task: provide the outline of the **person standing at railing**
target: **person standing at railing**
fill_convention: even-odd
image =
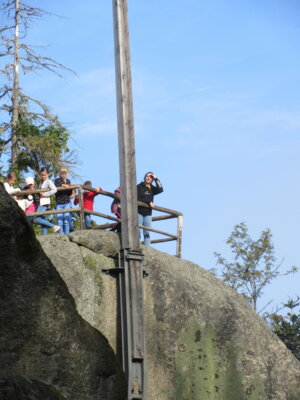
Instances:
[[[42,229],[44,227],[46,232],[47,232],[47,228],[51,228],[55,231],[53,232],[58,232],[60,228],[59,227],[58,225],[54,225],[49,221],[43,217],[39,216],[37,217],[31,216],[27,216],[28,220],[33,224],[34,223],[41,225]],[[28,207],[25,208],[25,214],[35,213],[37,210],[39,206],[40,198],[40,194],[38,193],[34,193],[33,195],[29,194],[30,195],[24,195],[23,198],[28,200],[32,202],[31,203]],[[23,190],[35,190],[34,184],[34,180],[32,177],[29,177],[25,178],[25,186]]]
[[[62,167],[59,173],[59,177],[55,179],[54,183],[56,187],[65,187],[66,190],[57,191],[55,195],[56,197],[56,210],[63,210],[71,208],[71,198],[75,198],[75,190],[69,189],[71,182],[67,177],[68,172],[66,168]],[[57,220],[60,227],[60,233],[65,234],[69,234],[70,230],[70,220],[71,216],[70,213],[62,213],[57,215]]]
[[[114,199],[112,203],[111,204],[111,211],[117,218],[121,219],[121,206],[120,199]],[[121,230],[121,222],[119,221],[117,221],[111,229],[113,231],[120,232]],[[120,187],[118,187],[114,192],[115,195],[120,197],[121,193]]]
[[[83,198],[83,208],[87,210],[92,211],[94,210],[94,199],[102,190],[102,188],[98,187],[95,188],[96,192],[89,190],[88,189],[88,188],[92,188],[92,182],[90,181],[85,181],[83,185],[85,188],[82,196]],[[87,213],[84,213],[85,225],[87,229],[90,229],[92,224],[91,215]],[[74,205],[80,204],[79,203],[79,195],[75,195]]]
[[[49,189],[49,191],[41,192],[40,195],[39,205],[36,212],[41,212],[50,209],[50,205],[51,201],[50,196],[56,193],[57,189],[53,183],[49,178],[49,172],[46,167],[45,167],[40,170],[40,178],[41,180],[39,185],[39,189]],[[42,234],[45,235],[48,233],[48,228],[52,228],[54,232],[58,232],[61,228],[57,225],[53,224],[44,217],[46,216],[42,216],[37,218],[41,221],[37,223],[42,224]]]
[[[149,208],[141,206],[138,206],[138,221],[139,225],[142,225],[146,227],[151,228],[152,220],[152,210],[154,206],[153,200],[155,195],[163,192],[163,188],[161,183],[157,177],[155,176],[153,172],[147,172],[144,177],[144,181],[137,185],[137,200],[147,204],[151,207]],[[150,236],[150,232],[144,229],[143,232],[144,240],[144,244],[149,247],[151,243]],[[155,186],[151,183],[155,182]],[[140,234],[141,237],[141,231]]]
[[[26,210],[31,207],[31,206],[33,203],[33,199],[32,195],[26,196],[26,197],[21,194],[17,193],[16,196],[16,201],[21,209],[26,213]]]
[[[20,188],[14,188],[14,186],[13,186],[16,180],[16,175],[13,171],[9,171],[7,175],[6,182],[4,182],[4,188],[6,189],[7,193],[13,196],[14,195],[19,191],[20,191]]]

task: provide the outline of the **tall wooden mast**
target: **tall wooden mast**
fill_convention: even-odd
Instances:
[[[128,399],[145,399],[145,344],[143,298],[143,284],[142,255],[139,243],[137,205],[136,173],[135,156],[134,131],[131,77],[129,40],[127,0],[113,0],[114,35],[115,45],[115,60],[116,82],[118,127],[119,167],[120,173],[122,226],[121,233],[122,243],[119,258],[120,269],[119,282],[122,336],[123,365],[128,381]]]

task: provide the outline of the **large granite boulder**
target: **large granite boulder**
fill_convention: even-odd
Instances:
[[[3,400],[66,400],[66,398],[60,394],[57,390],[43,382],[33,379],[25,378],[20,376],[8,375],[4,373],[0,373],[0,399]]]
[[[104,334],[110,344],[115,350],[119,349],[118,322],[116,293],[117,289],[117,280],[113,277],[102,272],[116,267],[116,259],[104,255],[91,250],[91,248],[98,248],[93,246],[96,237],[101,237],[103,243],[107,239],[103,246],[99,245],[99,249],[109,248],[109,254],[117,257],[120,246],[118,236],[110,231],[106,236],[105,232],[93,231],[82,231],[73,233],[69,235],[55,235],[39,236],[38,239],[43,249],[57,269],[62,278],[66,283],[75,301],[79,313],[88,323]],[[118,242],[113,253],[112,251],[112,235]]]
[[[73,298],[67,286],[42,249],[34,233],[23,212],[0,184],[0,296],[1,300],[0,315],[0,372],[41,381],[52,386],[69,400],[123,400],[126,396],[126,385],[123,373],[114,353],[106,338],[79,315]],[[61,257],[67,256],[65,250],[60,253]],[[61,250],[53,248],[53,254]],[[3,380],[0,380],[0,384],[3,390]],[[35,397],[28,396],[28,400]],[[15,399],[22,398],[15,395]]]
[[[148,379],[148,400],[300,400],[300,364],[278,338],[270,330],[262,319],[237,293],[204,269],[190,262],[176,258],[148,247],[143,247],[144,256],[143,265],[149,276],[144,282],[145,292],[145,313]],[[75,300],[77,309],[84,319],[104,334],[118,354],[120,350],[117,300],[118,302],[116,279],[104,273],[105,270],[115,267],[118,253],[117,234],[101,232],[101,244],[94,245],[96,232],[86,231],[68,236],[56,235],[38,238],[43,248],[68,286]]]

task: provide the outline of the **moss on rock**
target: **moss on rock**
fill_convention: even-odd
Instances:
[[[236,346],[232,343],[225,344],[225,347],[220,346],[217,333],[214,327],[209,324],[203,325],[193,322],[185,332],[183,336],[176,342],[175,361],[174,386],[177,398],[185,400],[266,400],[268,397],[265,391],[262,379],[257,377],[251,377],[250,381],[246,383],[241,372],[237,367],[238,361],[238,357]]]

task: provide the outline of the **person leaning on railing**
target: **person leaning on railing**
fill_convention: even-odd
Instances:
[[[51,228],[54,232],[58,232],[60,228],[59,227],[59,226],[53,224],[44,217],[42,216],[27,216],[28,220],[33,224],[33,223],[41,225],[43,232],[43,227],[45,232],[47,233],[47,229]],[[33,195],[29,194],[30,195],[24,195],[23,198],[25,200],[29,200],[30,204],[25,208],[25,214],[35,213],[37,210],[39,206],[40,200],[40,194],[38,193],[34,193]],[[34,179],[31,177],[27,177],[25,180],[25,186],[22,190],[35,190],[34,183]]]
[[[75,197],[75,189],[69,189],[71,182],[67,177],[67,173],[68,173],[67,169],[62,167],[59,172],[59,177],[55,179],[54,183],[56,187],[65,187],[66,190],[57,191],[55,195],[56,199],[56,210],[62,210],[66,209],[71,208],[71,198]],[[70,234],[70,229],[71,217],[70,213],[62,213],[57,215],[57,220],[60,227],[60,233],[65,234]]]
[[[95,188],[96,192],[87,189],[92,188],[92,182],[90,181],[85,181],[83,185],[84,186],[83,199],[83,208],[87,210],[92,211],[94,210],[94,199],[102,190],[102,188],[98,187]],[[91,228],[92,224],[91,215],[87,213],[84,213],[85,225],[87,229]],[[79,195],[75,195],[74,205],[80,204],[79,203]]]
[[[50,196],[56,193],[57,189],[53,183],[49,178],[49,171],[45,167],[40,170],[40,178],[41,180],[39,185],[39,189],[49,189],[49,191],[40,193],[39,207],[37,208],[37,212],[45,211],[49,209],[51,201]],[[45,235],[48,233],[48,228],[52,228],[54,232],[58,232],[60,229],[59,225],[55,225],[50,222],[46,220],[45,216],[41,216],[38,220],[43,220],[42,222],[37,222],[42,225],[42,234]]]
[[[112,203],[111,204],[111,211],[117,218],[121,219],[121,206],[120,199],[114,199]],[[118,221],[112,226],[111,231],[113,231],[120,232],[121,230],[121,223],[122,222]],[[121,193],[120,188],[119,186],[116,190],[115,188],[114,195],[115,195],[120,197]]]
[[[20,191],[20,188],[14,188],[14,186],[13,186],[16,180],[16,175],[13,171],[9,171],[7,175],[6,182],[4,182],[4,188],[6,189],[7,193],[13,196],[14,195],[19,191]]]
[[[154,196],[164,191],[161,183],[157,177],[151,172],[147,172],[144,177],[144,181],[137,185],[137,200],[147,204],[151,207],[149,208],[141,206],[138,206],[138,221],[139,225],[143,225],[143,226],[151,228],[152,218],[152,209],[155,207],[153,202]],[[144,229],[143,232],[144,240],[144,244],[149,247],[151,243],[149,231]],[[155,182],[155,186],[151,183]],[[141,237],[141,230],[140,235]]]

